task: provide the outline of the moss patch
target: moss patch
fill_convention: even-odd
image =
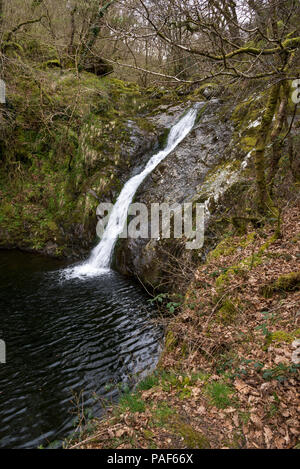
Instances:
[[[217,312],[217,317],[219,321],[226,325],[231,324],[233,323],[238,313],[238,304],[236,300],[228,298],[226,298],[223,302],[221,307]]]
[[[261,292],[266,298],[270,298],[273,294],[283,292],[295,291],[300,289],[300,272],[291,272],[293,273],[282,275],[276,280],[270,284],[262,287]]]
[[[207,438],[204,434],[200,432],[195,430],[191,425],[184,422],[177,417],[172,420],[174,420],[171,425],[172,429],[177,433],[182,436],[187,447],[187,448],[200,449],[207,449],[211,447]]]
[[[285,331],[281,330],[277,331],[276,331],[269,334],[266,340],[266,345],[268,346],[272,343],[285,343],[289,344],[293,342],[293,341],[296,336],[296,334],[289,333]]]

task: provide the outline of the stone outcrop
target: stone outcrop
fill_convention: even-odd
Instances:
[[[163,281],[166,274],[164,270],[164,263],[168,261],[168,252],[182,260],[187,256],[200,258],[210,242],[209,230],[214,218],[213,213],[216,209],[216,205],[221,205],[223,200],[236,184],[240,184],[244,167],[242,163],[246,155],[236,150],[233,135],[233,127],[231,121],[219,119],[223,108],[217,99],[201,103],[199,111],[198,121],[191,133],[185,139],[148,177],[138,190],[134,201],[146,204],[150,213],[150,204],[166,202],[170,204],[189,202],[205,203],[206,211],[206,227],[208,235],[205,241],[204,248],[198,252],[186,252],[178,240],[134,239],[119,240],[115,251],[114,262],[114,267],[123,274],[138,277],[143,283],[153,286],[157,286]],[[170,108],[160,115],[155,121],[166,126],[172,125],[181,112],[181,108]]]

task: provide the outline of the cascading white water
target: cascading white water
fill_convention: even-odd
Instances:
[[[98,245],[92,251],[89,258],[83,263],[65,271],[68,277],[92,276],[101,274],[109,270],[114,247],[119,236],[122,232],[127,219],[127,215],[129,207],[138,188],[143,181],[167,155],[171,153],[176,147],[187,135],[192,129],[196,119],[198,106],[195,106],[186,113],[170,130],[167,143],[165,149],[160,151],[151,158],[144,169],[141,173],[132,177],[124,186],[116,202],[110,215],[108,223],[102,238]]]

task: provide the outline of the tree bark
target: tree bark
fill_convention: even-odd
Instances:
[[[2,30],[3,20],[4,4],[4,0],[0,0],[0,35],[1,35],[3,31]]]
[[[270,90],[268,100],[263,116],[261,124],[259,129],[255,147],[254,159],[256,175],[256,181],[258,193],[258,208],[259,212],[263,213],[266,211],[267,189],[265,171],[265,152],[270,128],[276,109],[279,97],[281,84],[277,82]]]
[[[77,7],[76,4],[72,10],[71,9],[70,17],[71,29],[69,46],[68,47],[68,53],[69,55],[73,55],[74,51],[74,46],[75,28],[76,30],[75,21],[75,15],[77,11]]]
[[[286,118],[290,87],[287,81],[284,81],[281,87],[281,90],[283,94],[281,100],[273,129],[271,133],[271,141],[273,142],[272,153],[270,164],[268,179],[269,192],[272,194],[274,181],[278,168],[278,164],[281,157],[281,152],[283,141],[279,140],[279,136],[283,129]]]
[[[85,61],[88,54],[92,49],[98,37],[100,30],[100,21],[103,17],[106,12],[109,8],[114,2],[114,0],[109,0],[104,6],[100,6],[96,16],[94,19],[92,26],[90,28],[87,39],[83,48],[80,59],[79,64],[80,66],[84,66]]]

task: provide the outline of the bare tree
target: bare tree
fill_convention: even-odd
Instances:
[[[259,210],[263,212],[267,204],[267,185],[265,153],[268,139],[275,140],[282,129],[290,90],[289,81],[297,76],[295,58],[300,47],[299,15],[300,11],[299,1],[293,0],[250,0],[246,1],[198,0],[169,1],[166,8],[155,9],[157,2],[150,0],[138,0],[140,14],[148,24],[149,28],[166,46],[165,50],[178,51],[178,56],[184,54],[193,58],[198,67],[196,76],[190,73],[190,81],[195,83],[220,77],[224,79],[248,81],[268,79],[269,93],[265,111],[258,132],[253,154],[256,171]],[[271,180],[276,172],[279,148],[275,146],[272,162]],[[180,80],[180,73],[174,71],[175,78]],[[276,124],[272,133],[271,130],[274,119]],[[169,13],[174,10],[174,15]]]

